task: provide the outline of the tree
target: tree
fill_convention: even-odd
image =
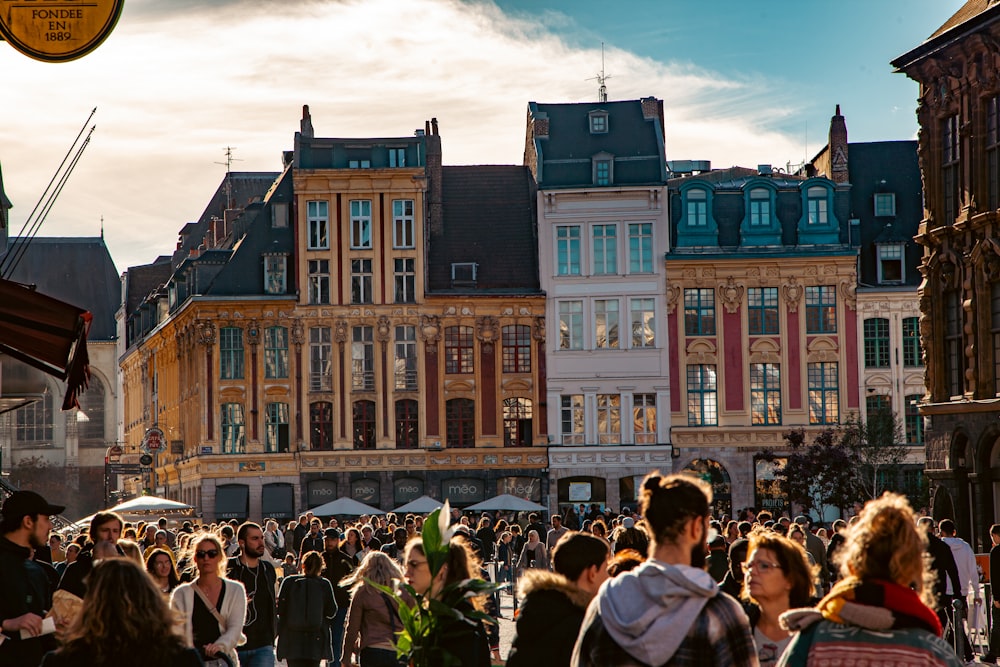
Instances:
[[[902,444],[903,438],[902,427],[896,415],[887,402],[883,402],[862,421],[859,416],[854,416],[844,425],[842,439],[846,446],[853,450],[862,473],[859,477],[859,488],[866,498],[875,499],[886,489],[883,480],[885,473],[898,471],[899,465],[904,462],[908,452],[906,445]]]
[[[816,435],[812,443],[807,444],[804,429],[798,429],[786,433],[784,437],[788,451],[786,465],[774,475],[790,501],[800,504],[804,509],[815,511],[822,519],[827,508],[836,507],[842,512],[857,500],[859,492],[856,473],[858,461],[856,451],[846,445],[838,430],[828,428]],[[760,458],[771,461],[778,457],[771,451],[761,452]]]

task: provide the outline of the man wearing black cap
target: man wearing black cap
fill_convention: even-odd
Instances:
[[[343,641],[346,619],[350,604],[350,592],[338,584],[354,570],[353,562],[340,548],[341,532],[336,528],[327,528],[324,533],[324,549],[322,554],[324,565],[322,576],[328,580],[333,588],[335,601],[337,605],[337,612],[331,624],[333,659],[329,664],[340,665],[343,651]]]
[[[57,648],[54,634],[41,635],[44,617],[51,605],[53,592],[47,576],[42,567],[30,559],[31,551],[45,545],[52,526],[50,516],[61,512],[66,508],[49,504],[42,496],[30,491],[18,491],[11,495],[2,505],[0,529],[0,623],[5,639],[0,645],[0,667],[17,667],[39,664],[45,652]],[[28,638],[22,639],[22,632]]]

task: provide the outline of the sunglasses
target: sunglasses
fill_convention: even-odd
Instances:
[[[206,558],[213,559],[219,555],[219,551],[216,549],[212,549],[208,550],[199,550],[195,552],[196,559],[202,559]]]

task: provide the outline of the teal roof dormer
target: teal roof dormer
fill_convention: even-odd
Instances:
[[[782,242],[782,232],[781,225],[776,213],[776,204],[777,188],[772,179],[759,177],[748,179],[743,186],[745,213],[740,229],[742,246],[780,246]]]
[[[713,215],[713,201],[714,189],[711,183],[703,181],[691,181],[680,186],[681,206],[681,215],[677,228],[677,240],[675,245],[681,247],[712,246],[718,246],[718,226]]]
[[[797,226],[799,245],[834,245],[840,243],[840,226],[834,211],[834,183],[828,179],[822,178],[811,178],[802,182],[800,189],[802,201],[802,214]]]

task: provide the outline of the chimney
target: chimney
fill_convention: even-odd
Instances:
[[[436,117],[432,117],[431,121],[431,125],[432,135],[438,136],[438,122]]]
[[[425,144],[427,187],[426,199],[427,203],[427,237],[428,241],[433,234],[440,235],[443,231],[442,167],[443,163],[441,143],[440,137],[437,132],[437,123],[436,118],[426,123],[426,131]]]
[[[841,114],[841,108],[837,103],[835,114],[831,119],[828,144],[830,153],[831,167],[830,179],[837,183],[848,183],[850,179],[848,164],[848,136],[845,118]]]
[[[533,134],[535,139],[547,139],[549,136],[549,120],[546,112],[539,111],[533,116],[532,120]]]
[[[310,109],[308,105],[303,105],[302,118],[300,124],[300,131],[302,136],[308,138],[314,138],[314,131],[311,119]]]

